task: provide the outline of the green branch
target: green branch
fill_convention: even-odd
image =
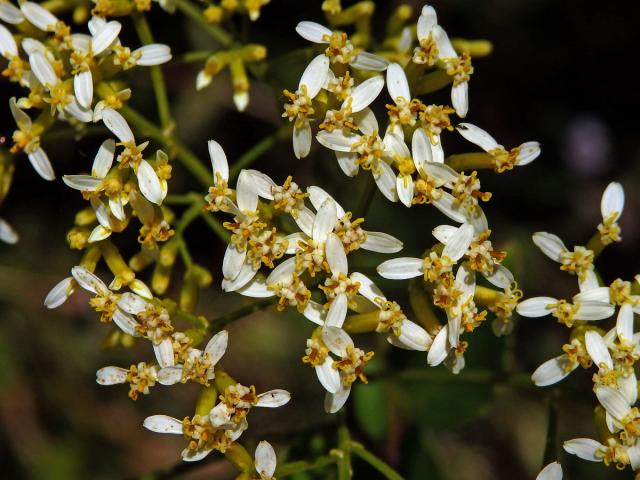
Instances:
[[[403,477],[385,462],[364,448],[364,446],[356,442],[351,442],[351,452],[369,464],[384,476],[384,478],[391,480],[403,480]]]
[[[350,433],[343,417],[343,423],[338,428],[338,448],[340,452],[338,463],[338,480],[348,480],[352,478],[351,451],[351,444]]]
[[[284,464],[276,469],[276,478],[281,478],[298,474],[312,470],[320,469],[337,462],[337,457],[332,455],[325,455],[311,462],[307,461],[296,461]]]
[[[219,27],[208,23],[201,10],[196,6],[187,0],[175,0],[176,7],[185,15],[201,26],[217,43],[226,48],[230,47],[233,42],[233,38],[229,34]]]

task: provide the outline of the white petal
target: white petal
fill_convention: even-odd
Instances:
[[[422,276],[424,272],[423,266],[424,266],[423,260],[419,258],[407,257],[401,257],[382,262],[377,268],[377,272],[384,278],[395,280],[407,279]]]
[[[29,61],[32,71],[40,83],[49,89],[59,83],[60,81],[55,72],[51,64],[42,52],[36,51],[29,55]]]
[[[299,127],[294,125],[292,139],[294,154],[298,159],[307,157],[310,151],[312,142],[312,132],[308,121],[306,121]]]
[[[267,284],[277,284],[287,280],[291,277],[296,270],[296,258],[289,258],[275,267],[271,272],[266,281]]]
[[[328,199],[332,199],[336,205],[336,209],[338,218],[343,217],[346,213],[342,206],[337,203],[326,191],[319,187],[315,186],[311,186],[306,189],[309,194],[309,199],[316,210],[320,208],[324,202]]]
[[[291,395],[288,391],[280,389],[275,389],[258,395],[257,398],[258,402],[257,402],[256,406],[266,408],[276,408],[284,405],[288,403],[291,399]]]
[[[374,232],[368,231],[365,241],[359,247],[369,251],[381,253],[395,253],[400,251],[403,247],[402,241],[388,234],[381,232]]]
[[[426,39],[429,35],[436,24],[437,26],[437,17],[435,9],[429,5],[425,5],[422,9],[420,17],[418,18],[417,27],[417,34],[419,39]]]
[[[214,182],[216,178],[216,174],[219,174],[223,180],[228,181],[229,177],[229,170],[227,158],[225,153],[223,149],[219,143],[214,140],[208,140],[208,147],[209,155],[211,160]]]
[[[343,173],[349,177],[353,177],[358,174],[359,170],[359,166],[357,162],[357,153],[335,151],[335,153],[339,166]]]
[[[456,181],[458,177],[458,173],[456,172],[450,167],[441,163],[435,162],[425,162],[422,167],[425,172],[430,176],[437,180],[440,184],[447,185],[451,185]]]
[[[181,453],[182,460],[186,462],[194,462],[199,461],[205,458],[213,451],[212,449],[194,450],[187,448],[185,448]]]
[[[96,373],[96,382],[101,385],[112,385],[121,384],[126,382],[127,377],[129,370],[118,367],[113,366],[109,366],[99,369]]]
[[[120,298],[118,301],[118,307],[126,312],[131,314],[136,315],[144,311],[149,307],[149,303],[143,298],[136,294],[130,292],[126,292],[120,296]]]
[[[602,336],[595,331],[591,330],[585,333],[585,342],[586,350],[596,366],[600,366],[603,364],[611,370],[613,367],[613,363],[609,351],[602,338]]]
[[[119,21],[110,21],[101,27],[93,37],[91,46],[93,54],[96,56],[105,51],[117,38],[121,30],[122,26]]]
[[[461,292],[461,299],[466,301],[474,296],[476,283],[475,280],[475,271],[470,268],[469,264],[465,262],[466,263],[461,264],[456,273],[455,281],[457,285]]]
[[[136,331],[139,326],[138,322],[129,315],[125,313],[119,309],[116,309],[113,314],[112,318],[114,322],[122,331],[128,335],[136,337],[141,335]]]
[[[392,168],[392,167],[385,162],[382,161],[378,163],[378,168],[372,170],[373,176],[376,184],[381,193],[389,200],[393,202],[398,200],[396,189],[396,177]]]
[[[412,100],[406,75],[402,67],[396,63],[391,63],[387,69],[386,76],[387,88],[391,97],[395,102],[398,97],[408,101]]]
[[[325,130],[320,131],[316,136],[316,138],[320,144],[332,150],[343,152],[351,152],[352,145],[360,138],[356,135],[350,134],[346,137],[341,130],[336,130],[329,132]]]
[[[267,441],[261,441],[256,448],[255,453],[255,466],[256,470],[261,477],[262,478],[272,478],[276,468],[276,463],[277,461],[274,449]]]
[[[172,342],[171,338],[164,338],[161,342],[157,344],[153,343],[153,347],[157,362],[162,367],[169,367],[174,365],[174,354],[172,346]]]
[[[436,42],[439,54],[438,53],[439,57],[444,59],[451,58],[456,58],[457,55],[445,30],[439,25],[434,25],[432,29],[432,33],[434,41]]]
[[[92,170],[92,176],[102,179],[106,176],[111,168],[113,162],[115,151],[115,141],[112,139],[106,139],[101,145],[94,159]]]
[[[638,396],[638,385],[637,378],[634,372],[626,376],[620,376],[618,379],[618,389],[625,399],[629,405],[633,405],[637,402]]]
[[[146,160],[142,159],[139,164],[137,172],[138,184],[141,193],[151,202],[158,205],[162,204],[163,197],[163,193],[160,181],[154,169]]]
[[[112,234],[112,230],[108,227],[101,225],[97,225],[92,231],[87,241],[90,243],[98,242],[107,238]]]
[[[386,59],[377,55],[372,54],[368,52],[361,52],[356,58],[349,63],[352,67],[363,70],[380,72],[385,70],[388,67],[389,63]]]
[[[309,208],[305,207],[299,211],[298,216],[295,220],[296,223],[302,232],[303,232],[309,237],[311,237],[313,228],[313,224],[315,220],[315,215]]]
[[[161,44],[150,44],[139,48],[132,53],[132,55],[140,54],[140,57],[136,61],[136,65],[147,66],[159,65],[168,62],[172,58],[170,49],[167,45]]]
[[[595,454],[604,446],[595,440],[586,438],[578,438],[564,442],[564,450],[571,454],[575,455],[582,459],[595,462],[601,462],[603,459]]]
[[[322,364],[316,366],[315,369],[318,379],[321,384],[328,392],[333,393],[337,392],[341,386],[341,379],[338,371],[332,367],[333,359],[329,356],[327,356]]]
[[[586,274],[586,275],[583,281],[581,277],[579,279],[579,288],[581,293],[594,289],[599,288],[599,283],[598,278],[594,270],[595,269],[589,269]]]
[[[468,93],[468,82],[464,82],[452,87],[451,94],[452,105],[455,110],[457,115],[462,118],[466,117],[468,110],[469,106]]]
[[[255,298],[268,298],[274,296],[273,292],[269,290],[265,282],[264,278],[254,278],[253,280],[247,283],[242,288],[235,290],[240,294],[244,296]]]
[[[403,204],[408,207],[412,207],[412,201],[414,194],[414,183],[412,178],[408,176],[399,175],[396,180],[396,190],[398,197]]]
[[[244,212],[253,212],[257,209],[258,203],[258,195],[256,186],[250,174],[247,174],[244,170],[240,172],[238,179],[236,192],[238,208]]]
[[[307,96],[312,99],[319,93],[325,83],[329,71],[330,61],[326,55],[320,54],[311,61],[303,73],[298,86],[306,85],[307,91]]]
[[[272,189],[277,186],[275,182],[267,175],[257,170],[249,169],[243,171],[250,177],[259,197],[264,198],[269,200],[273,200],[273,196]]]
[[[429,366],[436,366],[443,362],[447,355],[447,349],[448,327],[444,326],[438,333],[435,337],[429,349],[427,359]]]
[[[396,337],[391,333],[391,338],[396,338],[407,348],[418,351],[427,351],[432,341],[431,337],[429,335],[422,327],[411,321],[405,319],[402,323],[400,330],[400,336]]]
[[[357,125],[361,132],[367,135],[373,135],[374,132],[378,132],[380,131],[376,116],[370,108],[366,108],[354,114],[354,123]]]
[[[556,461],[549,464],[542,469],[536,478],[536,480],[562,480],[563,473],[560,463]]]
[[[522,143],[518,148],[518,152],[515,163],[519,166],[523,166],[529,164],[539,156],[541,152],[541,150],[539,142],[533,141]]]
[[[474,236],[474,230],[471,224],[464,223],[459,227],[457,231],[449,240],[449,241],[443,249],[442,256],[446,256],[452,260],[455,261],[459,260],[467,251]]]
[[[336,327],[341,328],[343,324],[346,317],[347,310],[348,304],[348,299],[345,293],[339,293],[334,299],[331,304],[327,313],[326,318],[324,324],[327,327]]]
[[[82,191],[87,191],[91,192],[95,191],[102,182],[102,180],[88,175],[66,175],[61,178],[65,184],[71,188]]]
[[[312,239],[317,242],[322,242],[326,241],[328,235],[335,227],[337,219],[337,209],[335,203],[332,199],[327,199],[322,205],[318,211],[314,220],[312,232]]]
[[[5,58],[9,58],[18,55],[18,51],[17,46],[12,34],[7,28],[0,24],[0,55],[4,56]],[[2,7],[3,3],[0,3],[0,10]]]
[[[93,84],[92,75],[90,70],[86,70],[76,74],[74,77],[74,92],[78,102],[83,108],[91,108],[91,105],[93,97]]]
[[[346,332],[340,328],[331,326],[325,326],[322,330],[322,340],[332,353],[340,357],[345,357],[347,354],[347,349],[354,346],[352,339]]]
[[[446,245],[449,241],[453,235],[454,235],[458,232],[458,228],[453,226],[447,225],[441,225],[433,229],[432,233],[437,240],[441,243]]]
[[[620,421],[630,413],[631,408],[625,398],[617,389],[605,386],[595,387],[594,390],[598,400],[608,413],[612,415],[614,419]]]
[[[181,382],[182,378],[183,368],[180,366],[175,366],[173,367],[169,367],[161,368],[158,373],[158,381],[161,385],[170,386]]]
[[[109,292],[106,286],[99,278],[82,266],[74,266],[71,271],[74,278],[82,288],[96,294],[105,294]]]
[[[199,91],[211,84],[213,78],[206,70],[203,70],[199,71],[196,77],[196,90]]]
[[[205,348],[204,352],[210,356],[209,360],[213,365],[217,364],[222,357],[226,351],[228,343],[228,333],[226,330],[222,330],[212,337],[207,344]]]
[[[354,113],[364,110],[367,107],[377,98],[384,86],[384,77],[377,75],[363,82],[353,89],[351,94],[345,102],[351,101],[351,108]]]
[[[358,272],[354,272],[350,277],[352,281],[358,282],[360,285],[358,292],[366,298],[371,302],[375,304],[377,299],[385,299],[385,297],[381,290],[366,276]]]
[[[327,238],[325,249],[326,258],[332,273],[342,274],[346,275],[348,272],[348,263],[346,254],[341,239],[332,231]]]
[[[412,145],[411,149],[414,163],[418,172],[423,171],[425,162],[433,162],[431,143],[425,132],[421,128],[417,128],[414,132],[412,138]]]
[[[324,408],[327,413],[336,413],[343,407],[347,400],[350,394],[351,386],[346,387],[343,385],[341,385],[339,390],[334,393],[328,393],[325,395]]]
[[[635,471],[640,468],[640,443],[636,443],[634,446],[627,448],[627,455],[628,455],[631,467]]]
[[[70,102],[64,107],[64,112],[70,115],[76,119],[83,123],[87,123],[92,122],[93,118],[93,113],[90,108],[86,108],[80,105],[76,99],[72,97]]]
[[[0,19],[5,22],[10,24],[17,25],[23,21],[24,19],[23,15],[19,9],[12,4],[7,1],[2,1],[0,4]]]
[[[616,309],[613,306],[605,302],[590,301],[586,301],[579,304],[578,310],[575,314],[575,319],[580,320],[590,320],[592,321],[605,319],[611,317]]]
[[[303,21],[298,23],[296,27],[296,31],[299,35],[305,39],[314,43],[329,43],[329,38],[332,34],[332,31],[325,27],[317,23],[308,21]]]
[[[629,342],[633,341],[633,333],[634,315],[633,310],[631,304],[626,303],[621,306],[617,316],[616,329],[617,334],[620,339]]]
[[[573,303],[581,303],[587,301],[595,301],[609,303],[610,301],[610,291],[609,287],[598,287],[581,292],[573,297]]]
[[[54,31],[58,20],[53,14],[40,5],[33,2],[25,2],[20,5],[21,11],[28,21],[42,31]]]
[[[532,238],[534,243],[543,253],[556,262],[561,262],[560,252],[567,251],[567,248],[561,239],[556,235],[546,232],[535,232]]]
[[[513,283],[514,279],[513,275],[510,270],[503,266],[499,264],[495,264],[493,268],[493,272],[489,274],[485,274],[484,277],[491,283],[495,286],[499,288],[505,289]]]
[[[233,280],[223,279],[222,283],[222,287],[224,291],[229,292],[233,291],[237,291],[241,289],[249,283],[255,276],[256,272],[253,268],[253,266],[248,263],[245,263],[238,274]]]
[[[562,380],[578,367],[578,362],[571,363],[567,355],[564,354],[547,361],[540,365],[532,374],[532,380],[536,386],[542,387],[554,384]]]
[[[534,318],[548,315],[554,309],[548,305],[557,303],[557,299],[550,297],[533,297],[519,303],[516,308],[517,312],[522,316]]]
[[[166,433],[183,435],[183,426],[182,421],[165,415],[153,415],[145,419],[143,426],[149,430],[158,433]]]
[[[47,308],[52,309],[56,308],[64,303],[74,291],[75,285],[75,281],[73,277],[67,277],[54,286],[47,295],[44,301],[44,304]]]
[[[603,194],[601,201],[601,212],[603,219],[607,219],[611,215],[615,213],[614,220],[617,220],[620,216],[624,207],[624,190],[620,183],[613,182],[608,185]]]
[[[228,280],[233,280],[237,277],[245,262],[247,255],[247,251],[238,251],[233,244],[229,244],[226,249],[223,259],[222,270],[224,278]]]
[[[32,122],[29,116],[22,110],[18,107],[16,101],[15,97],[12,97],[9,102],[10,110],[15,121],[19,128],[26,130],[30,130],[32,126]]]
[[[464,138],[488,152],[499,146],[496,140],[486,131],[470,123],[461,123],[456,128],[457,130]]]
[[[312,322],[318,325],[323,325],[326,312],[323,305],[313,301],[314,300],[310,300],[307,304],[303,313],[306,318]]]
[[[106,127],[122,142],[134,141],[134,136],[128,124],[122,115],[114,109],[107,107],[102,110],[102,119]]]

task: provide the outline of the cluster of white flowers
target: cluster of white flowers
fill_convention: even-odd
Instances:
[[[606,287],[595,268],[594,260],[603,247],[621,239],[618,221],[624,209],[624,192],[621,184],[613,182],[605,189],[601,202],[602,223],[597,226],[597,231],[587,246],[576,246],[570,251],[559,237],[546,231],[533,234],[533,241],[546,256],[559,263],[561,270],[577,276],[579,291],[570,301],[551,297],[534,297],[523,301],[516,307],[519,314],[528,317],[542,317],[550,314],[571,330],[569,340],[562,348],[564,353],[543,363],[531,376],[537,386],[552,385],[564,379],[579,366],[587,369],[594,368],[593,381],[595,394],[605,413],[601,418],[603,428],[609,431],[603,443],[586,437],[566,441],[564,447],[566,451],[587,460],[613,465],[620,470],[629,464],[634,471],[640,469],[640,414],[635,406],[638,398],[638,384],[634,366],[640,355],[640,334],[634,332],[634,313],[640,313],[640,295],[631,293],[636,289],[631,282],[617,278]],[[616,324],[607,331],[592,322],[605,320],[613,316],[617,308]]]

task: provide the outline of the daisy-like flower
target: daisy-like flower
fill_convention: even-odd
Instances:
[[[284,113],[281,115],[288,118],[290,122],[294,122],[293,135],[293,149],[297,159],[304,158],[309,154],[312,138],[310,123],[315,112],[312,104],[313,100],[321,90],[326,81],[330,63],[328,57],[324,55],[319,55],[312,60],[303,73],[299,83],[298,89],[293,93],[285,89],[284,94],[288,101],[284,106]]]
[[[223,330],[212,337],[203,350],[192,348],[188,350],[184,363],[173,366],[163,368],[159,371],[158,380],[162,385],[172,385],[180,382],[184,383],[189,380],[197,382],[207,386],[215,377],[214,368],[226,351],[228,342],[228,332]]]
[[[0,219],[0,241],[9,244],[13,244],[17,243],[19,239],[19,235],[7,221],[1,218]]]
[[[260,480],[275,480],[274,474],[277,466],[277,460],[275,452],[273,448],[269,442],[263,440],[256,446],[254,464]]]
[[[560,269],[578,276],[579,281],[584,281],[589,273],[593,268],[594,252],[582,246],[575,246],[573,251],[569,250],[558,236],[547,232],[535,232],[532,238],[534,242],[546,256],[561,264]]]
[[[102,111],[102,119],[105,125],[120,141],[119,145],[124,147],[124,150],[118,155],[117,160],[121,169],[131,167],[136,175],[140,192],[151,202],[160,206],[166,193],[163,190],[159,177],[154,169],[143,157],[142,153],[148,144],[147,142],[137,145],[132,131],[123,116],[112,108],[104,108]]]
[[[11,112],[18,127],[18,130],[14,131],[13,136],[14,145],[10,148],[12,153],[16,153],[20,151],[24,151],[34,169],[43,179],[51,181],[55,179],[55,174],[52,166],[47,154],[40,145],[40,134],[43,128],[37,123],[34,124],[29,116],[17,106],[15,97],[12,97],[9,103]]]
[[[127,383],[131,386],[128,395],[133,400],[137,400],[140,394],[146,395],[150,393],[150,388],[154,386],[158,380],[158,368],[154,365],[149,365],[144,362],[141,362],[136,365],[132,365],[129,369],[113,366],[104,367],[96,372],[96,382],[101,385],[109,386]]]
[[[559,462],[555,461],[545,466],[540,472],[536,478],[536,480],[562,480],[563,476],[562,468]]]
[[[600,239],[603,245],[607,245],[612,243],[621,241],[621,231],[617,221],[621,216],[624,206],[624,191],[622,185],[616,182],[613,182],[608,185],[603,194],[601,201],[601,212],[603,220],[597,228],[600,235]]]
[[[565,441],[563,447],[565,451],[578,457],[584,460],[595,462],[603,462],[607,466],[613,465],[620,470],[624,469],[626,465],[631,464],[633,469],[637,469],[640,465],[640,454],[638,445],[630,448],[621,444],[614,438],[609,438],[605,444],[589,438],[577,438],[571,440]]]
[[[213,212],[222,211],[229,211],[228,203],[233,192],[228,186],[229,178],[229,169],[227,157],[221,145],[214,140],[208,140],[208,150],[212,166],[213,176],[213,186],[209,188],[209,193],[204,197],[207,204],[205,208],[209,211]]]
[[[516,310],[520,315],[533,318],[542,317],[550,314],[568,327],[572,327],[576,320],[591,321],[603,320],[612,316],[614,312],[614,307],[607,302],[597,299],[595,301],[589,292],[584,292],[574,296],[571,302],[564,300],[546,296],[530,298],[519,303]]]
[[[501,145],[488,133],[482,129],[474,125],[467,123],[461,123],[456,128],[459,133],[467,140],[481,148],[492,157],[493,165],[496,172],[501,173],[506,170],[510,170],[515,166],[523,166],[529,164],[541,154],[540,143],[533,141],[526,142],[508,151]]]
[[[458,56],[446,32],[437,22],[437,15],[432,6],[424,6],[417,24],[417,34],[420,45],[414,50],[413,62],[433,66],[439,61],[443,62],[446,73],[453,78],[453,84],[451,92],[451,100],[456,112],[461,118],[465,117],[468,111],[468,82],[473,71],[470,57],[466,52]]]
[[[326,44],[327,48],[324,54],[329,58],[332,63],[348,64],[354,68],[369,71],[384,71],[388,65],[388,61],[381,57],[361,50],[357,48],[350,42],[346,33],[340,32],[335,32],[317,23],[308,21],[302,21],[296,27],[296,31],[300,36],[309,41],[318,44]]]
[[[592,360],[586,349],[585,343],[575,337],[569,344],[565,344],[562,348],[565,353],[544,362],[532,373],[532,380],[536,386],[542,387],[552,385],[564,379],[580,365],[588,369],[592,364]]]

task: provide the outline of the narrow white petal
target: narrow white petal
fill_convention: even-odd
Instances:
[[[242,211],[253,212],[257,209],[258,203],[258,195],[256,186],[251,175],[244,170],[240,172],[238,179],[236,192],[238,208]]]
[[[466,139],[472,143],[478,146],[487,152],[494,149],[499,146],[496,140],[487,132],[479,127],[469,123],[461,123],[456,128],[459,133]]]
[[[401,257],[389,260],[388,260],[380,264],[377,268],[377,272],[384,278],[395,280],[407,279],[422,276],[424,272],[423,267],[423,260],[419,258],[405,257]]]
[[[462,118],[466,117],[468,110],[469,106],[468,93],[468,82],[464,82],[452,87],[451,94],[452,105],[455,110],[457,115]]]
[[[183,435],[183,426],[182,421],[165,415],[153,415],[145,419],[143,426],[149,430],[158,433],[166,433]]]
[[[343,324],[346,317],[348,304],[348,299],[345,293],[339,293],[334,299],[331,304],[327,313],[326,318],[324,324],[327,327],[336,327],[341,328]]]
[[[335,151],[335,153],[339,166],[343,173],[349,177],[353,177],[358,174],[359,170],[359,166],[357,162],[357,153]]]
[[[432,29],[432,33],[434,41],[436,42],[439,54],[439,57],[444,59],[451,58],[456,58],[457,55],[445,30],[439,25],[434,25]]]
[[[64,108],[64,112],[83,123],[88,123],[92,122],[93,118],[93,113],[91,109],[83,107],[76,99],[72,97],[70,101]]]
[[[430,347],[428,352],[427,361],[430,366],[436,366],[443,362],[447,356],[447,349],[448,327],[444,326],[438,333],[435,337]]]
[[[299,87],[306,86],[307,92],[307,96],[312,99],[319,93],[326,81],[330,64],[329,58],[325,54],[320,54],[311,61],[303,73],[299,83]]]
[[[575,314],[575,319],[582,320],[590,320],[592,321],[605,319],[610,317],[614,314],[615,308],[611,305],[605,302],[591,301],[586,301],[579,304],[579,308]]]
[[[112,166],[116,147],[114,139],[106,139],[101,145],[94,159],[92,170],[92,176],[102,179],[107,175]]]
[[[354,122],[359,128],[361,132],[367,135],[373,135],[374,132],[379,132],[380,130],[377,120],[376,116],[370,108],[366,108],[354,114]]]
[[[610,291],[609,287],[597,287],[581,292],[573,297],[573,303],[581,303],[587,301],[593,301],[609,303],[610,301]]]
[[[186,462],[194,462],[199,461],[205,458],[213,451],[212,449],[194,450],[187,448],[185,448],[181,453],[182,460]]]
[[[608,413],[612,415],[614,419],[620,421],[630,413],[631,408],[622,394],[615,388],[604,386],[598,386],[594,390],[598,400]]]
[[[32,24],[42,31],[54,31],[58,21],[57,17],[40,5],[33,2],[23,2],[20,6],[23,16]]]
[[[414,184],[413,180],[410,176],[406,176],[399,175],[396,180],[396,190],[398,197],[403,204],[408,208],[412,206],[412,202],[414,194]]]
[[[346,254],[341,240],[336,234],[332,232],[327,237],[325,248],[325,253],[328,264],[332,273],[348,275],[348,263]]]
[[[640,469],[640,443],[636,443],[634,446],[627,448],[627,454],[629,458],[631,468],[635,471]]]
[[[314,300],[310,300],[307,304],[303,313],[306,318],[312,322],[318,325],[323,325],[326,312],[323,305],[313,301]]]
[[[325,27],[317,23],[309,21],[303,21],[298,23],[296,27],[296,31],[300,36],[309,41],[315,43],[328,43],[331,35],[332,31]]]
[[[543,253],[556,262],[561,262],[560,252],[567,251],[567,248],[561,239],[556,235],[546,232],[535,232],[532,238],[534,243]]]
[[[266,441],[261,441],[256,448],[255,453],[255,466],[256,470],[261,477],[262,478],[272,478],[276,468],[276,463],[277,461],[275,452],[272,446]]]
[[[106,127],[122,142],[134,141],[134,136],[128,124],[122,115],[114,109],[107,107],[102,110],[102,119]]]
[[[183,369],[181,366],[175,366],[169,367],[161,368],[158,373],[158,382],[162,385],[169,386],[174,385],[182,381],[182,377]]]
[[[138,295],[130,292],[126,292],[120,296],[120,298],[118,301],[118,307],[124,311],[131,314],[136,315],[144,311],[149,307],[149,303],[145,299]]]
[[[516,165],[521,166],[527,165],[533,161],[541,154],[541,150],[539,142],[533,141],[522,143],[518,148],[519,150],[515,161]]]
[[[335,202],[338,219],[339,218],[343,217],[346,213],[342,206],[331,197],[326,191],[319,187],[315,186],[311,186],[306,189],[309,194],[309,199],[316,210],[320,208],[327,199],[331,199]]]
[[[174,354],[172,346],[172,342],[171,338],[166,338],[157,344],[153,343],[153,347],[157,362],[162,367],[169,367],[174,365]]]
[[[102,180],[88,175],[65,175],[61,178],[65,184],[71,188],[82,191],[87,191],[91,192],[95,191],[102,182]]]
[[[601,335],[595,331],[591,330],[585,333],[585,342],[586,350],[596,366],[600,366],[604,364],[607,368],[612,369],[613,365],[612,359],[607,347]]]
[[[311,237],[313,228],[313,224],[315,220],[315,215],[309,208],[305,207],[299,211],[298,216],[295,221],[301,231],[309,237]]]
[[[36,51],[29,55],[29,61],[32,71],[40,83],[49,89],[59,83],[60,81],[55,72],[52,65],[42,52]]]
[[[267,392],[262,393],[257,396],[258,401],[256,406],[266,408],[276,408],[284,405],[288,403],[291,399],[291,395],[288,391],[280,389],[275,389]]]
[[[205,348],[204,352],[210,356],[209,359],[213,365],[217,364],[222,357],[226,351],[228,343],[228,333],[226,330],[222,330],[212,337],[207,344]]]
[[[514,281],[514,277],[510,270],[502,265],[498,264],[495,264],[492,273],[483,275],[490,283],[499,288],[505,289],[511,285]]]
[[[599,288],[599,283],[598,278],[593,268],[588,270],[584,280],[581,278],[579,278],[579,288],[581,293],[594,289]]]
[[[398,97],[408,101],[412,100],[406,75],[402,67],[396,63],[391,63],[387,69],[386,76],[387,88],[391,97],[395,102]]]
[[[86,70],[76,74],[74,77],[74,92],[78,102],[83,108],[91,108],[91,105],[93,97],[93,84],[92,75],[90,70]]]
[[[103,25],[92,38],[92,43],[91,45],[92,51],[95,56],[99,55],[107,49],[117,38],[121,30],[122,26],[120,22],[116,21],[110,21]]]
[[[348,399],[351,390],[351,386],[346,387],[341,385],[339,390],[334,393],[328,393],[325,395],[324,406],[326,412],[331,414],[336,413],[342,408]]]
[[[595,454],[604,446],[595,440],[586,438],[577,438],[564,442],[564,450],[571,454],[575,455],[582,459],[595,462],[601,462],[603,459]]]
[[[310,151],[312,143],[312,132],[308,121],[306,121],[299,127],[294,124],[292,140],[294,155],[299,159],[307,157]]]
[[[101,225],[97,225],[92,231],[88,238],[88,243],[93,243],[101,241],[109,237],[112,233],[111,228]]]
[[[22,110],[18,106],[15,97],[12,97],[9,102],[10,110],[14,119],[16,123],[20,129],[29,130],[32,128],[32,122],[30,117]]]
[[[601,213],[604,219],[608,219],[608,217],[615,213],[614,218],[616,221],[620,216],[623,210],[625,197],[623,188],[621,184],[616,182],[613,182],[608,185],[603,194],[601,201]]]
[[[268,298],[274,296],[273,292],[269,290],[265,282],[264,278],[253,278],[250,282],[246,283],[242,288],[235,290],[241,295],[253,298]]]
[[[412,145],[411,149],[414,163],[418,172],[424,171],[424,167],[425,163],[433,161],[432,148],[430,140],[422,128],[417,128],[414,132],[412,138]]]
[[[562,468],[559,462],[556,461],[549,464],[542,469],[536,478],[536,480],[562,480],[563,475]]]
[[[467,223],[465,223],[460,226],[455,234],[450,238],[448,243],[445,246],[443,250],[442,255],[450,258],[451,260],[456,261],[460,259],[467,251],[474,236],[474,231],[473,226]]]
[[[389,200],[393,202],[398,201],[398,196],[396,190],[396,177],[392,167],[385,162],[381,161],[378,166],[378,168],[372,171],[375,182],[382,194]]]
[[[54,286],[47,295],[44,301],[44,304],[47,308],[52,309],[56,308],[64,303],[74,291],[75,287],[75,281],[73,277],[67,277]]]
[[[6,58],[10,58],[18,55],[18,49],[15,41],[12,34],[7,28],[0,24],[0,54]],[[0,8],[4,5],[0,2]]]
[[[392,334],[390,335],[392,338],[397,338],[406,348],[418,351],[427,351],[432,341],[431,337],[429,335],[422,327],[411,321],[405,319],[402,323],[400,330],[400,336],[396,337]]]
[[[352,145],[360,138],[356,135],[350,134],[346,137],[341,130],[334,130],[332,133],[325,130],[322,130],[315,136],[319,143],[329,149],[341,152],[351,152]]]
[[[519,303],[516,309],[520,315],[533,318],[545,316],[549,314],[554,309],[548,306],[556,303],[559,301],[552,297],[533,297]]]
[[[229,177],[229,170],[227,157],[221,145],[214,140],[208,140],[208,150],[211,161],[214,180],[216,179],[216,175],[220,175],[223,180],[228,181]]]
[[[633,332],[634,316],[633,309],[631,305],[626,303],[621,306],[617,316],[616,327],[616,331],[619,338],[628,342],[631,342],[633,339]]]
[[[224,278],[228,280],[234,280],[240,272],[245,262],[247,255],[247,250],[241,251],[236,249],[235,245],[229,244],[226,249],[223,259],[222,270]]]
[[[315,369],[318,379],[321,384],[328,392],[333,393],[337,392],[340,388],[341,384],[340,376],[338,371],[332,367],[333,359],[328,355],[322,364],[316,366]]]
[[[129,315],[119,309],[116,309],[112,317],[113,321],[125,334],[136,337],[140,336],[136,328],[140,326],[137,321]]]
[[[437,180],[440,184],[447,185],[452,185],[456,181],[458,177],[458,173],[448,166],[441,163],[435,162],[425,162],[423,166],[423,170],[430,176]]]
[[[359,247],[369,251],[381,253],[396,253],[403,249],[403,242],[396,238],[388,234],[381,232],[374,232],[368,231],[365,241]]]
[[[347,354],[347,349],[354,346],[352,339],[345,331],[338,327],[326,326],[322,329],[322,340],[332,353],[340,357],[345,357]]]
[[[236,277],[232,280],[223,279],[222,284],[223,290],[227,292],[238,291],[247,285],[256,276],[256,272],[253,268],[253,266],[248,263],[245,263]],[[243,294],[247,293],[245,291]]]
[[[16,7],[12,4],[7,1],[0,1],[0,20],[10,24],[17,25],[23,21],[24,17],[21,11]]]
[[[118,367],[113,366],[109,366],[99,369],[96,373],[96,382],[101,385],[112,385],[121,384],[126,382],[127,377],[129,370]]]
[[[335,227],[337,219],[337,209],[335,203],[332,199],[327,199],[322,205],[318,211],[314,220],[312,232],[312,239],[317,242],[322,242],[326,240],[329,233],[332,232]]]
[[[137,172],[138,184],[140,191],[146,199],[155,204],[160,205],[163,199],[163,193],[160,181],[154,169],[146,160],[142,159],[139,164]]]
[[[442,244],[446,245],[453,236],[458,232],[458,228],[450,225],[441,225],[433,229],[432,233],[437,240]]]
[[[351,108],[353,113],[361,111],[368,107],[378,96],[384,86],[384,77],[377,75],[366,80],[353,89],[351,95],[345,102],[351,101]]]
[[[136,65],[147,66],[159,65],[169,61],[172,57],[169,46],[162,44],[150,44],[139,48],[132,53],[132,55],[140,54],[140,57],[136,61]]]
[[[576,362],[572,363],[566,354],[564,354],[547,361],[540,365],[532,374],[532,380],[536,386],[542,387],[554,384],[560,381],[570,374],[579,364]]]
[[[296,258],[290,258],[277,265],[271,272],[266,281],[267,284],[277,284],[289,279],[293,274],[296,270]]]
[[[96,294],[105,294],[109,291],[106,286],[99,278],[82,266],[74,266],[71,272],[73,277],[82,288]]]
[[[380,72],[385,71],[389,64],[389,61],[377,55],[366,52],[361,52],[355,59],[350,62],[350,65],[355,68],[367,71],[373,71]]]
[[[422,9],[420,17],[418,18],[417,27],[417,34],[419,39],[426,39],[429,35],[436,24],[437,26],[437,17],[435,9],[429,5],[425,5]]]

